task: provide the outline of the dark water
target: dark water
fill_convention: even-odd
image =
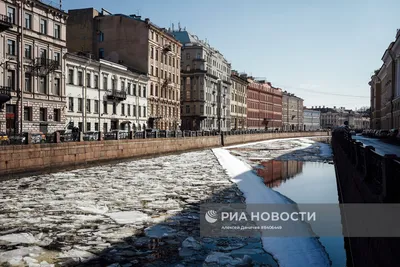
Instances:
[[[262,178],[267,186],[286,196],[297,203],[310,204],[339,204],[336,183],[334,165],[325,163],[313,162],[289,161],[279,161],[273,160],[266,162],[262,162],[263,168],[257,171],[258,175]],[[346,253],[344,247],[344,242],[343,237],[321,237],[320,241],[326,249],[332,261],[332,266],[337,266],[339,267],[346,266]]]

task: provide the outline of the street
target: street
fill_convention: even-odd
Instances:
[[[363,143],[366,146],[370,145],[371,146],[375,147],[375,151],[380,154],[382,155],[387,154],[395,154],[400,157],[400,146],[387,143],[386,143],[379,139],[366,137],[356,135],[358,136],[353,136],[353,139]]]

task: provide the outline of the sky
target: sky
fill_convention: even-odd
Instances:
[[[336,0],[332,1],[322,0],[203,0],[199,1],[187,0],[63,0],[63,10],[93,7],[100,11],[102,7],[113,13],[136,14],[149,19],[161,27],[170,28],[174,23],[174,28],[178,29],[178,23],[184,28],[201,39],[207,39],[211,46],[219,50],[232,65],[232,69],[259,77],[265,78],[275,86],[291,92],[304,99],[304,106],[334,106],[354,109],[370,105],[370,94],[368,82],[373,71],[381,67],[382,63],[381,59],[387,47],[395,38],[397,27],[400,27],[399,18],[400,0]],[[58,4],[58,0],[52,0]]]

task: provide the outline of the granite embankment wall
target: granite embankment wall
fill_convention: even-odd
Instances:
[[[332,146],[333,150],[339,200],[341,204],[352,203],[400,203],[400,175],[399,160],[392,155],[381,156],[374,152],[372,147],[365,147],[360,143],[354,141],[350,142],[343,139],[340,133],[332,133]],[[387,238],[383,237],[344,237],[346,250],[348,267],[400,266],[400,238],[396,237]],[[342,209],[342,224],[346,224],[344,211]]]
[[[10,175],[42,171],[53,171],[61,168],[77,166],[92,163],[126,159],[130,158],[141,157],[194,150],[257,141],[282,138],[300,137],[323,136],[329,135],[329,132],[284,132],[280,133],[269,133],[230,135],[205,136],[178,138],[160,138],[124,140],[113,140],[101,141],[79,142],[53,143],[0,146],[0,179]]]

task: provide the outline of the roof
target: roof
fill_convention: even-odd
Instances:
[[[199,39],[194,36],[187,31],[173,31],[172,34],[175,38],[183,44],[190,43],[200,43]]]

